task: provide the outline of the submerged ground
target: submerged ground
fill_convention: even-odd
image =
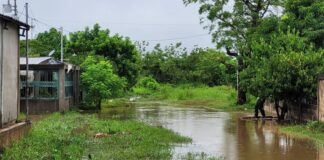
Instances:
[[[269,159],[285,159],[289,160],[302,159],[314,159],[320,160],[324,155],[324,151],[316,145],[324,141],[323,132],[317,129],[323,127],[319,124],[290,126],[278,126],[276,122],[248,121],[241,120],[240,117],[248,115],[252,112],[254,98],[250,97],[250,103],[244,106],[235,106],[235,90],[227,86],[215,87],[200,87],[184,86],[176,87],[164,86],[162,90],[151,93],[147,92],[140,97],[127,99],[107,101],[100,113],[90,114],[73,112],[52,114],[34,123],[30,134],[22,140],[17,142],[14,146],[5,150],[2,159],[18,160],[23,159],[165,159],[221,159],[256,160],[261,158],[265,160]],[[319,143],[314,143],[310,139],[315,140]]]

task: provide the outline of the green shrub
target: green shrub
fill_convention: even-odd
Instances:
[[[323,123],[316,121],[311,121],[307,123],[306,128],[311,131],[316,132],[324,132],[324,123]]]
[[[148,95],[153,94],[151,93],[159,90],[161,86],[160,85],[154,78],[150,77],[143,77],[139,79],[137,83],[133,89],[132,89],[135,94],[144,95]]]
[[[159,89],[160,87],[159,83],[153,78],[151,77],[144,77],[140,78],[140,79],[136,85],[136,87],[141,87],[151,90],[155,91]]]

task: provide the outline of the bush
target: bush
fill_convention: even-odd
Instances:
[[[110,61],[106,60],[101,57],[88,56],[81,66],[83,70],[81,77],[81,83],[82,89],[86,91],[85,98],[86,102],[89,106],[93,106],[93,105],[97,107],[97,109],[101,109],[101,104],[102,100],[117,97],[123,94],[123,90],[125,86],[125,79],[120,77],[114,73],[113,67]]]
[[[311,121],[307,123],[306,128],[311,131],[316,132],[324,132],[324,123],[323,123],[316,121]]]
[[[133,86],[133,91],[135,94],[144,95],[148,95],[152,94],[152,92],[160,90],[160,85],[154,78],[150,77],[144,77],[140,78],[136,85],[135,86],[134,88]]]
[[[140,78],[140,79],[136,85],[136,87],[140,87],[155,91],[159,89],[160,87],[159,83],[153,78],[151,77],[144,77]]]

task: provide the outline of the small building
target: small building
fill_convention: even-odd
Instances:
[[[28,97],[29,107],[29,113],[32,114],[50,113],[60,111],[67,111],[70,107],[78,105],[80,101],[80,92],[79,88],[80,72],[80,67],[58,61],[50,57],[44,57],[30,58],[28,59],[29,69],[28,76],[26,73],[26,58],[22,57],[20,61],[21,96],[20,97],[21,111],[26,112],[26,100]],[[29,92],[26,96],[26,79],[28,79],[28,87]]]
[[[19,89],[19,51],[20,33],[25,33],[25,31],[29,29],[28,25],[10,17],[0,14],[0,128],[3,128],[12,124],[16,122],[19,112],[20,105],[19,100],[20,102]]]

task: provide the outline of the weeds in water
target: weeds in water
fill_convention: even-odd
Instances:
[[[305,124],[296,125],[280,126],[280,130],[281,132],[286,134],[297,138],[301,138],[313,140],[316,144],[320,146],[324,146],[324,123],[315,121],[312,121]]]

